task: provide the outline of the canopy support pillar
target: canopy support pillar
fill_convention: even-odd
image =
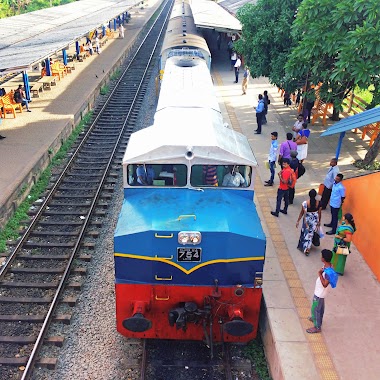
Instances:
[[[78,59],[80,52],[80,48],[79,41],[76,41],[75,44],[76,48],[76,52],[77,58]]]
[[[62,49],[63,63],[66,67],[68,63],[67,49],[66,51],[66,49]]]
[[[51,59],[47,58],[45,60],[46,76],[51,76],[51,69],[50,60]]]
[[[24,86],[26,99],[29,101],[31,100],[30,91],[30,87],[28,75],[26,71],[22,71],[24,72],[22,73]]]
[[[336,151],[335,158],[338,159],[339,157],[342,144],[345,134],[345,132],[341,132],[340,135]]]

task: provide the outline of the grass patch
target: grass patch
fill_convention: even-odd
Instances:
[[[109,85],[105,85],[101,87],[100,91],[100,95],[106,95],[109,91]]]
[[[119,78],[121,76],[121,72],[120,69],[116,69],[112,74],[110,77],[111,80],[115,80]]]
[[[371,164],[369,165],[365,165],[363,164],[363,160],[357,160],[352,164],[356,167],[360,169],[369,170],[373,171],[374,170],[380,170],[380,163],[379,161],[375,161]]]
[[[252,362],[255,369],[261,380],[273,380],[269,374],[266,358],[265,357],[264,348],[260,336],[255,340],[250,342],[245,350],[245,354]]]
[[[84,128],[89,123],[92,113],[91,111],[84,116],[82,120],[54,157],[48,167],[44,170],[35,184],[31,189],[29,194],[16,210],[15,213],[5,226],[0,232],[0,252],[4,252],[6,249],[6,240],[14,240],[18,238],[20,229],[21,221],[28,219],[28,212],[31,206],[43,193],[46,189],[49,183],[51,175],[51,169],[54,167],[59,165],[66,156],[68,151]],[[24,185],[20,192],[21,196],[26,190],[26,185]]]

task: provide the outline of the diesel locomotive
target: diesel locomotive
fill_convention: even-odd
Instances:
[[[254,195],[254,181],[257,163],[246,137],[228,127],[224,122],[214,90],[209,68],[210,59],[206,42],[197,35],[189,45],[186,35],[174,40],[171,33],[172,44],[163,44],[164,71],[153,125],[132,134],[123,159],[123,177],[124,199],[114,236],[116,307],[117,330],[125,337],[190,340],[205,340],[210,346],[214,342],[246,342],[256,337],[261,300],[266,241],[253,199]],[[172,30],[171,21],[186,24],[185,19],[191,19],[191,10],[186,2],[180,1],[175,3],[168,30]]]

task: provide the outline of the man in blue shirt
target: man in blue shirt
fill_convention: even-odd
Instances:
[[[324,187],[321,200],[322,209],[326,209],[328,203],[330,199],[333,184],[337,174],[339,173],[339,168],[337,165],[337,158],[332,158],[330,162],[330,166],[323,183]]]
[[[151,165],[147,165],[143,164],[144,165],[138,165],[137,170],[136,168],[137,181],[139,185],[147,185],[152,186],[155,175],[153,167]]]
[[[269,163],[269,167],[271,175],[270,180],[265,182],[264,186],[273,186],[275,173],[275,165],[277,158],[278,147],[278,143],[277,139],[278,137],[278,133],[276,132],[272,132],[271,135],[271,140],[272,138],[268,159]]]
[[[264,95],[260,94],[258,96],[258,103],[257,107],[253,107],[256,111],[257,129],[255,131],[256,134],[261,134],[262,121],[264,114],[264,103],[263,96]]]
[[[335,179],[332,189],[330,200],[331,220],[330,224],[323,224],[327,227],[331,227],[332,230],[325,233],[328,235],[334,235],[336,232],[338,221],[338,216],[339,210],[343,203],[345,198],[346,194],[345,188],[341,182],[343,179],[343,174],[338,173]]]

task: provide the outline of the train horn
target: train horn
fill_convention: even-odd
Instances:
[[[148,319],[144,317],[144,313],[146,310],[147,304],[143,302],[136,302],[134,305],[133,314],[132,312],[132,317],[125,319],[122,323],[123,327],[130,331],[135,332],[143,332],[149,330],[152,326],[152,322]]]

